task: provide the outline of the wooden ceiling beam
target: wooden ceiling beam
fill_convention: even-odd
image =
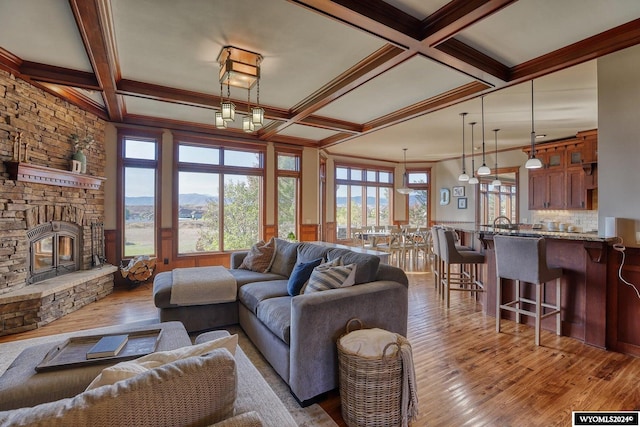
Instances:
[[[51,83],[60,85],[83,88],[89,90],[93,90],[100,91],[101,89],[93,73],[75,70],[44,64],[27,61],[23,61],[19,71],[21,75],[31,80]]]
[[[541,56],[513,67],[511,71],[511,83],[516,84],[546,75],[623,49],[640,44],[640,18],[619,26]]]
[[[72,10],[89,59],[95,73],[96,78],[103,91],[103,96],[109,116],[112,121],[122,121],[125,107],[116,92],[116,82],[119,78],[118,64],[114,49],[115,43],[111,34],[110,27],[104,27],[111,24],[111,17],[109,13],[109,3],[104,0],[68,0]]]
[[[420,39],[430,47],[434,47],[443,42],[450,39],[468,27],[482,20],[514,2],[518,0],[453,0],[426,18],[421,22]]]
[[[453,45],[449,45],[446,52],[438,48],[443,44],[472,23],[484,18],[506,6],[515,0],[470,0],[471,7],[467,6],[467,0],[455,1],[453,5],[441,9],[435,17],[419,22],[415,28],[402,30],[407,26],[406,22],[389,25],[390,18],[402,16],[402,12],[382,17],[380,13],[373,13],[362,6],[362,0],[341,0],[340,2],[323,0],[288,0],[304,6],[309,9],[380,37],[395,45],[403,47],[414,54],[418,53],[459,71],[475,79],[497,87],[504,85],[505,72],[508,68],[504,65],[497,66],[495,60],[469,47],[463,48],[460,41]],[[466,59],[473,59],[472,63],[467,63]],[[469,52],[475,52],[470,57]],[[455,8],[462,8],[460,12]]]

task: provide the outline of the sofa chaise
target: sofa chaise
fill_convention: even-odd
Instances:
[[[308,242],[300,243],[273,238],[269,243],[274,245],[274,254],[268,268],[260,271],[240,268],[250,251],[235,252],[231,254],[229,271],[237,282],[237,297],[234,301],[212,304],[179,306],[171,303],[172,272],[159,273],[154,280],[154,301],[162,321],[180,320],[189,331],[207,330],[238,323],[265,358],[289,386],[294,397],[303,405],[313,402],[320,395],[338,387],[338,367],[336,341],[344,332],[347,322],[354,317],[360,319],[365,327],[377,327],[406,336],[408,303],[408,278],[401,269],[381,263],[378,257],[341,248],[332,248]],[[354,285],[319,292],[295,294],[290,292],[290,277],[299,264],[305,264],[317,259],[348,265],[355,265],[355,275],[352,279]]]

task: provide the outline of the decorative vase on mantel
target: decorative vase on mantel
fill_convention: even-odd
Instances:
[[[75,152],[73,156],[73,160],[80,162],[80,173],[86,173],[86,160],[87,162],[86,156],[82,150],[79,150]]]

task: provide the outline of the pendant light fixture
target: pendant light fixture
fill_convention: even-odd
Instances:
[[[497,134],[500,129],[495,129],[493,130],[495,137],[495,177],[491,184],[492,186],[497,187],[501,186],[502,184],[498,177],[498,155]]]
[[[534,128],[534,101],[533,80],[531,80],[531,132],[530,136],[531,150],[530,157],[525,164],[525,169],[538,169],[543,167],[541,160],[535,157],[535,144],[536,134]]]
[[[462,118],[462,172],[457,179],[462,182],[466,182],[470,180],[469,176],[466,172],[465,148],[465,116],[469,113],[465,112],[459,114]]]
[[[476,124],[476,122],[471,122],[470,125],[471,125],[472,139],[472,175],[467,183],[472,184],[478,184],[479,182],[478,178],[475,175],[475,160],[474,162],[475,154],[473,153],[474,145],[474,127]]]
[[[398,193],[406,195],[412,193],[412,189],[408,187],[408,176],[406,166],[406,154],[407,148],[403,148],[404,154],[404,169],[402,187],[401,187],[397,189]]]
[[[477,175],[481,176],[490,175],[491,171],[487,165],[486,167],[485,148],[485,138],[484,115],[484,95],[481,98],[481,109],[482,131],[482,166],[477,170]]]

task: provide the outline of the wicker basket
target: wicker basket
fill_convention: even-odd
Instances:
[[[403,425],[402,396],[403,364],[400,350],[402,345],[409,345],[408,341],[403,337],[397,334],[397,342],[387,344],[381,357],[364,357],[350,352],[341,345],[341,338],[337,343],[339,366],[339,380],[342,418],[349,427],[363,426],[370,427],[378,426],[382,427],[399,426]],[[350,331],[350,326],[354,320],[360,322],[360,329],[363,325],[358,319],[354,319],[347,324],[347,335]]]

